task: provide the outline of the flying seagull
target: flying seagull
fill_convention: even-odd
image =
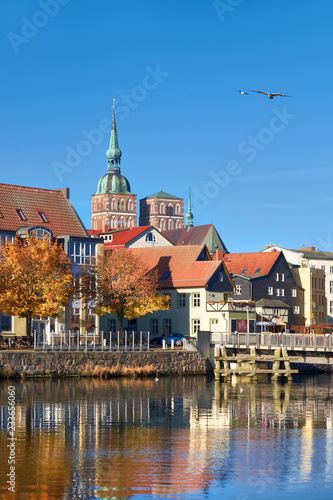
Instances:
[[[284,94],[278,93],[270,93],[262,91],[256,90],[251,90],[252,92],[261,93],[265,94],[266,95],[271,99],[272,99],[276,96],[280,96],[291,97],[289,96]]]
[[[248,95],[248,93],[244,91],[240,90],[237,90],[237,92],[240,92],[238,93]]]

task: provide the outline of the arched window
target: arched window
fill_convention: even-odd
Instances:
[[[110,229],[115,229],[116,227],[116,220],[115,216],[112,216],[110,219]]]
[[[133,202],[130,198],[127,202],[127,210],[128,212],[132,212],[133,210]]]
[[[170,202],[167,206],[166,212],[167,216],[173,216],[173,206]]]
[[[154,234],[150,232],[150,233],[147,234],[145,239],[147,243],[148,242],[156,242],[156,238]]]
[[[160,214],[164,215],[165,213],[165,205],[164,203],[160,203],[159,208],[159,214]]]
[[[164,219],[160,219],[159,223],[159,227],[161,230],[161,231],[165,230],[165,221]]]
[[[118,202],[118,211],[124,211],[125,207],[124,200],[122,199],[121,198]]]
[[[112,198],[110,202],[110,210],[112,211],[116,210],[116,202],[114,198]]]
[[[178,204],[176,204],[175,209],[175,215],[180,215],[180,205]]]
[[[173,222],[170,218],[167,223],[168,229],[169,230],[173,229]]]
[[[129,228],[133,227],[133,221],[132,217],[129,217],[127,220],[127,227]]]
[[[125,222],[124,217],[121,216],[118,220],[118,228],[122,228],[125,227]]]
[[[179,220],[177,221],[176,222],[175,228],[177,229],[180,229],[181,227],[181,223]]]

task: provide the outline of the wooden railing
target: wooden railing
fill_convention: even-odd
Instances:
[[[333,336],[329,334],[323,335],[299,334],[291,334],[285,333],[281,334],[263,333],[244,333],[214,332],[211,339],[213,344],[218,344],[222,346],[238,348],[249,348],[251,347],[272,349],[279,347],[284,347],[295,350],[333,351]]]

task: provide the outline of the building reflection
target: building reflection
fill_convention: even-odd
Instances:
[[[159,496],[188,494],[201,496],[215,480],[223,486],[232,480],[253,487],[255,492],[277,483],[283,475],[291,482],[300,475],[305,483],[318,468],[318,445],[321,450],[321,473],[326,481],[331,481],[333,469],[331,432],[321,432],[332,427],[333,400],[330,384],[313,383],[312,378],[299,384],[246,383],[243,379],[229,385],[202,378],[146,380],[95,380],[17,382],[16,428],[17,488],[41,499],[128,498],[138,494]],[[7,456],[6,443],[7,407],[3,405],[0,409],[0,456]],[[255,471],[260,467],[262,482],[251,486],[250,471]],[[0,383],[1,401],[6,401],[7,384]],[[8,498],[6,488],[0,489],[0,500]],[[8,471],[2,470],[0,474],[3,480]]]

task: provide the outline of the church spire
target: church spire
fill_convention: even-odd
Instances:
[[[186,216],[186,229],[187,231],[192,227],[194,226],[193,217],[193,215],[191,211],[191,205],[190,192],[190,188],[189,191],[189,195],[188,206],[188,210]]]
[[[120,174],[120,159],[122,154],[119,148],[118,143],[114,107],[115,109],[114,102],[115,101],[113,98],[113,115],[111,133],[110,139],[109,148],[106,152],[108,164],[108,171],[113,171]]]

